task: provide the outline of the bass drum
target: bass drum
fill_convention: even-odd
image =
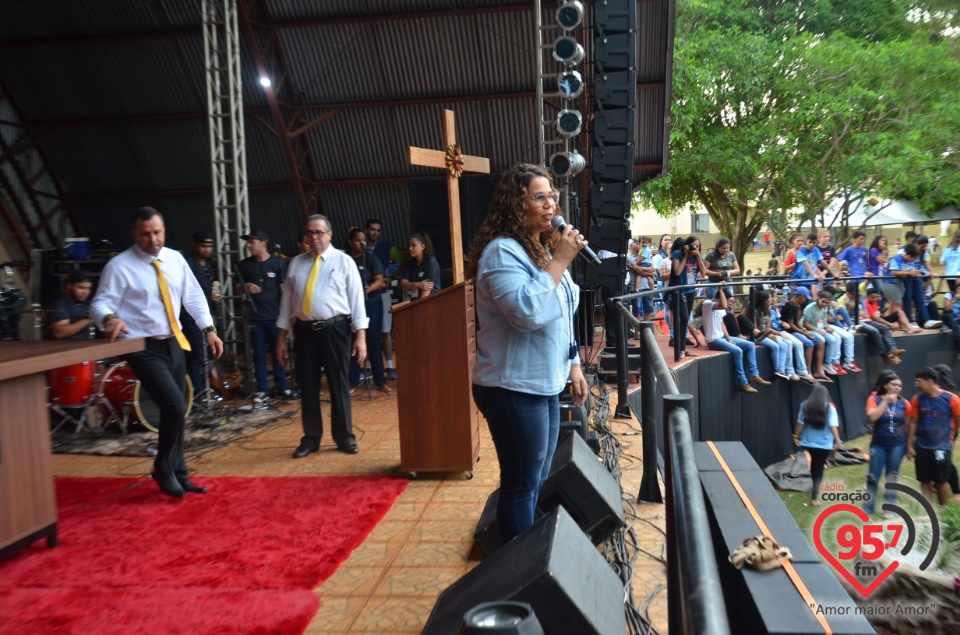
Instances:
[[[159,408],[147,391],[136,377],[126,362],[120,362],[111,366],[104,374],[100,384],[101,406],[106,412],[102,413],[107,422],[115,418],[119,419],[126,410],[130,416],[129,426],[133,428],[142,427],[153,432],[157,432],[160,418]],[[186,375],[187,396],[187,415],[189,415],[193,405],[193,388],[191,378]]]

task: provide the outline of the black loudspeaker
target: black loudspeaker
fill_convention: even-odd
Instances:
[[[625,525],[620,485],[593,453],[585,440],[577,435],[569,435],[559,441],[554,456],[550,475],[539,492],[538,511],[547,512],[562,505],[585,533],[589,535],[594,544],[599,544]]]
[[[449,208],[446,177],[410,180],[408,187],[411,210],[411,227],[413,232],[425,232],[430,236],[441,270],[441,281],[445,289],[452,283],[452,272]],[[464,175],[459,181],[460,192],[461,224],[464,258],[468,257],[474,236],[486,217],[499,175]],[[395,242],[402,247],[406,247],[408,236],[398,237]]]
[[[501,534],[497,522],[497,507],[499,499],[499,488],[490,494],[485,505],[476,529],[474,535],[475,542],[481,546],[487,554],[493,554],[501,545]]]
[[[464,613],[476,605],[484,602],[509,600],[530,603],[546,635],[604,635],[624,633],[626,628],[622,583],[568,513],[557,507],[441,593],[422,632],[423,635],[449,635],[458,633]]]
[[[588,427],[588,410],[583,406],[576,406],[571,403],[560,403],[560,415],[559,438],[562,439],[566,436],[572,434],[576,434],[585,440]]]

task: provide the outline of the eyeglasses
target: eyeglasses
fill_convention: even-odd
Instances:
[[[548,200],[555,205],[558,203],[560,195],[559,191],[553,191],[548,194],[540,193],[529,195],[526,197],[533,199],[536,204],[545,208]]]
[[[314,236],[318,237],[330,233],[330,231],[322,230],[305,230],[304,233],[305,236]]]

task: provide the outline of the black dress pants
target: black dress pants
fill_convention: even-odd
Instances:
[[[323,427],[319,396],[321,379],[321,368],[325,369],[331,398],[331,428],[334,441],[340,447],[355,441],[352,429],[352,415],[349,391],[349,371],[352,334],[349,320],[344,320],[320,330],[314,330],[309,322],[298,322],[294,325],[295,345],[297,356],[297,372],[301,393],[302,422],[304,435],[300,442],[318,449],[323,433]]]
[[[160,412],[158,431],[158,453],[154,463],[155,470],[159,473],[172,473],[181,477],[188,475],[183,453],[184,447],[184,423],[187,410],[186,393],[186,366],[184,353],[174,337],[164,340],[146,339],[145,350],[124,356],[130,368],[157,405]]]

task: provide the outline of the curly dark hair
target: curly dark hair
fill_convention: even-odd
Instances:
[[[553,189],[553,181],[548,171],[541,167],[530,164],[517,163],[503,173],[497,185],[488,213],[482,226],[475,236],[472,245],[465,275],[466,280],[472,280],[476,278],[480,257],[486,246],[494,239],[501,236],[515,239],[540,270],[545,270],[550,260],[548,251],[555,247],[559,239],[559,234],[554,229],[540,233],[539,242],[535,240],[529,229],[526,214],[525,198],[532,180],[538,177],[546,178]]]
[[[414,239],[421,243],[424,247],[424,251],[422,257],[424,261],[430,257],[435,255],[434,247],[430,238],[425,232],[419,232],[411,235],[409,239]]]

